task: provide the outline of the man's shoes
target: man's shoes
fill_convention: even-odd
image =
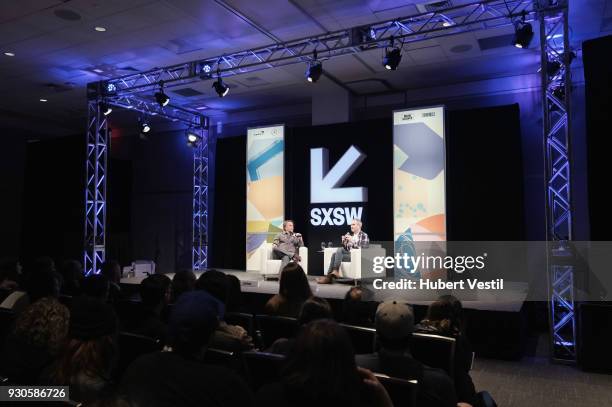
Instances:
[[[317,283],[322,284],[331,284],[339,276],[334,272],[332,272],[325,276],[319,277],[316,279]]]

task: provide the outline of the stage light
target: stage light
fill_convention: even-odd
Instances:
[[[14,57],[15,55],[15,53],[11,52],[4,52],[4,55],[11,57]]]
[[[149,125],[147,120],[143,118],[140,118],[139,120],[140,134],[144,134],[149,132],[151,130],[151,126]]]
[[[313,60],[308,63],[308,66],[305,72],[305,76],[308,82],[314,83],[318,81],[323,72],[322,63],[321,61],[318,61],[317,51],[315,49],[313,52]]]
[[[112,111],[112,109],[110,106],[103,102],[102,101],[99,105],[100,110],[104,116],[105,116],[109,115]]]
[[[186,137],[188,146],[192,147],[196,147],[200,142],[202,138],[202,137],[193,130],[188,130],[186,134]]]
[[[322,67],[322,63],[319,61],[316,61],[309,63],[309,65],[305,73],[305,74],[307,81],[312,83],[317,82],[320,77],[321,76],[323,71]]]
[[[523,49],[528,48],[533,38],[534,34],[531,24],[524,21],[524,15],[523,20],[519,22],[515,25],[515,33],[512,44],[516,47]]]
[[[160,81],[159,83],[160,87],[159,91],[154,94],[154,95],[156,102],[161,106],[159,107],[164,107],[168,105],[170,101],[170,98],[165,94],[163,89],[164,85],[164,81]]]
[[[100,32],[105,32],[106,30],[106,28],[101,26],[97,26],[93,29],[95,29],[95,31]]]
[[[157,102],[160,106],[161,107],[167,106],[170,101],[170,99],[160,88],[160,91],[155,93],[154,95]]]
[[[211,79],[213,74],[212,67],[212,65],[208,63],[202,63],[200,66],[200,73],[199,75],[201,80]]]
[[[383,66],[388,70],[396,70],[400,63],[402,57],[400,48],[394,48],[390,50],[387,50],[383,59]]]
[[[226,85],[224,84],[221,77],[217,77],[219,78],[214,82],[212,86],[215,90],[219,97],[224,97],[229,93],[229,89],[231,89]]]
[[[44,98],[40,98],[39,101],[42,102],[47,102],[48,100]]]

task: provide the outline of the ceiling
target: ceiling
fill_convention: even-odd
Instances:
[[[0,128],[15,128],[34,133],[65,134],[69,131],[81,131],[85,125],[85,87],[87,83],[149,69],[269,44],[276,39],[289,40],[358,25],[363,25],[418,13],[417,5],[426,1],[365,0],[106,0],[21,0],[17,2],[0,2]],[[404,47],[402,63],[397,71],[385,71],[381,65],[381,49],[324,61],[324,70],[356,94],[378,93],[396,89],[407,89],[501,77],[536,72],[539,56],[537,35],[529,50],[519,50],[509,45],[502,36],[512,34],[513,28],[508,26],[408,44]],[[168,92],[173,102],[198,107],[211,116],[267,105],[275,106],[310,101],[313,86],[333,86],[326,78],[313,85],[304,81],[304,65],[297,64],[241,75],[227,80],[232,89],[228,97],[219,99],[212,89],[210,81],[197,82]],[[612,0],[579,0],[570,4],[571,43],[578,49],[582,40],[612,33]],[[174,91],[188,87],[192,96],[182,96]],[[463,0],[452,0],[454,4],[468,3]],[[483,49],[485,43],[493,44],[493,48]],[[105,27],[105,32],[96,31],[94,27]]]

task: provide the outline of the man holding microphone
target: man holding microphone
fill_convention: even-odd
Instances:
[[[360,219],[354,219],[351,223],[351,233],[348,233],[341,237],[342,243],[342,247],[338,248],[336,252],[332,255],[327,275],[317,279],[317,282],[321,284],[328,284],[332,283],[334,279],[340,277],[340,273],[339,272],[342,261],[350,261],[350,250],[353,248],[367,248],[369,245],[369,239],[367,234],[362,231],[362,223]]]

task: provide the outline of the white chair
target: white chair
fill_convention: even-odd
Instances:
[[[368,277],[374,277],[375,275],[372,269],[373,257],[385,256],[386,250],[377,244],[370,244],[368,248],[360,249],[351,249],[350,251],[351,261],[342,261],[340,268],[340,276],[344,278],[360,279]],[[324,249],[324,273],[327,275],[332,255],[337,252],[338,247],[329,247]]]
[[[269,276],[276,276],[280,274],[281,259],[275,259],[273,255],[273,243],[266,243],[261,246],[260,251],[261,265],[260,270],[260,274],[264,275],[264,277]],[[300,263],[298,263],[307,275],[308,273],[308,248],[303,246],[299,248]]]

